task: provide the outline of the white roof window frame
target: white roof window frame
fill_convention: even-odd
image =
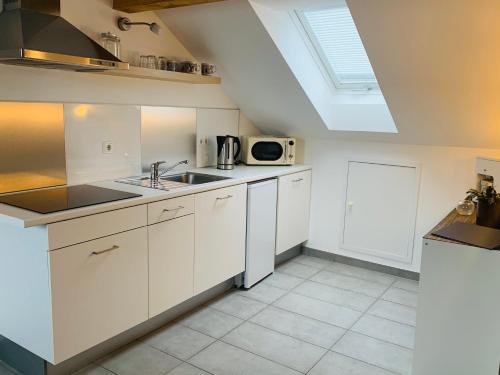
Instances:
[[[319,11],[323,9],[329,9],[337,7],[348,8],[345,1],[338,1],[336,4],[326,7],[302,9],[298,9],[291,12],[291,15],[294,20],[296,25],[303,36],[305,41],[318,65],[328,81],[333,90],[337,92],[365,94],[380,94],[380,87],[375,77],[375,82],[344,83],[340,81],[333,67],[330,63],[323,49],[315,35],[305,15],[306,12],[311,11]]]

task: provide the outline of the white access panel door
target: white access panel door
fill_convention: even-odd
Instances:
[[[249,288],[256,283],[274,271],[274,266],[276,243],[277,186],[277,180],[273,179],[248,185],[247,214],[246,260],[246,269],[244,277],[244,287]]]
[[[348,170],[345,209],[344,225],[341,243],[341,248],[406,263],[411,263],[412,257],[418,193],[418,172],[416,166],[408,166],[380,164],[366,162],[348,161]]]

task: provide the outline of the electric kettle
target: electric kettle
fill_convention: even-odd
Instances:
[[[230,170],[234,168],[235,162],[241,150],[241,146],[239,138],[234,136],[227,135],[225,136],[217,136],[217,168],[224,170]],[[235,143],[237,145],[237,149],[235,153]]]

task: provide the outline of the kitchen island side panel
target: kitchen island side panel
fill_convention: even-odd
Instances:
[[[413,369],[413,375],[447,374],[460,375],[478,375],[497,374],[499,370],[500,354],[500,291],[500,252],[436,240],[424,240],[417,318],[416,342]]]
[[[46,226],[24,228],[6,223],[0,223],[0,334],[48,361],[53,361],[52,316],[50,282],[48,259],[48,239]]]

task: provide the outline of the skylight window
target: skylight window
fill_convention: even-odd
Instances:
[[[325,9],[297,11],[300,20],[313,46],[337,89],[366,90],[378,88],[378,84],[368,57],[350,12],[346,4]]]

